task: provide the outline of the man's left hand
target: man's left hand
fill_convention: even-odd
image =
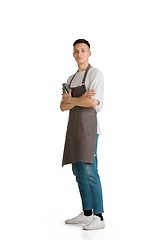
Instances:
[[[70,89],[68,94],[62,94],[62,98],[64,102],[69,103],[71,102],[71,97],[72,99],[71,93],[71,89]]]

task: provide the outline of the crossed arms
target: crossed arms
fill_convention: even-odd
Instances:
[[[87,107],[93,107],[97,106],[98,102],[99,101],[90,97],[95,95],[95,91],[90,89],[91,90],[86,91],[81,97],[75,98],[71,96],[71,88],[68,94],[62,94],[62,97],[63,101],[60,106],[61,111],[64,111],[69,110],[76,106]]]

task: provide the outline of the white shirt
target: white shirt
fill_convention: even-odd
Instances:
[[[90,68],[87,74],[85,81],[86,90],[88,91],[90,89],[95,90],[95,94],[96,93],[94,96],[90,97],[99,101],[99,103],[95,108],[95,109],[97,113],[100,112],[103,106],[103,101],[104,83],[104,79],[102,73],[97,69],[93,67],[94,68]],[[77,72],[70,86],[71,88],[75,87],[82,86],[82,82],[85,71],[81,71],[83,72]],[[101,131],[99,123],[97,117],[97,134],[102,134]],[[68,79],[66,83],[68,86],[73,76],[72,74]]]

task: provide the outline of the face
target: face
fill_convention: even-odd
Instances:
[[[73,55],[75,59],[78,64],[82,64],[86,62],[88,62],[88,58],[89,58],[91,54],[91,50],[90,52],[88,45],[84,43],[79,43],[74,46],[74,50]]]

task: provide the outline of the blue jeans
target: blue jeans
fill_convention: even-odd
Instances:
[[[97,139],[95,151],[95,155],[93,164],[90,163],[78,162],[72,164],[72,169],[73,173],[76,177],[76,180],[78,184],[80,195],[81,195],[83,210],[89,210],[93,209],[93,213],[96,214],[102,213],[104,212],[103,207],[103,200],[101,184],[98,172],[97,165],[98,167],[97,154],[97,147],[98,139],[99,135],[97,133]]]

